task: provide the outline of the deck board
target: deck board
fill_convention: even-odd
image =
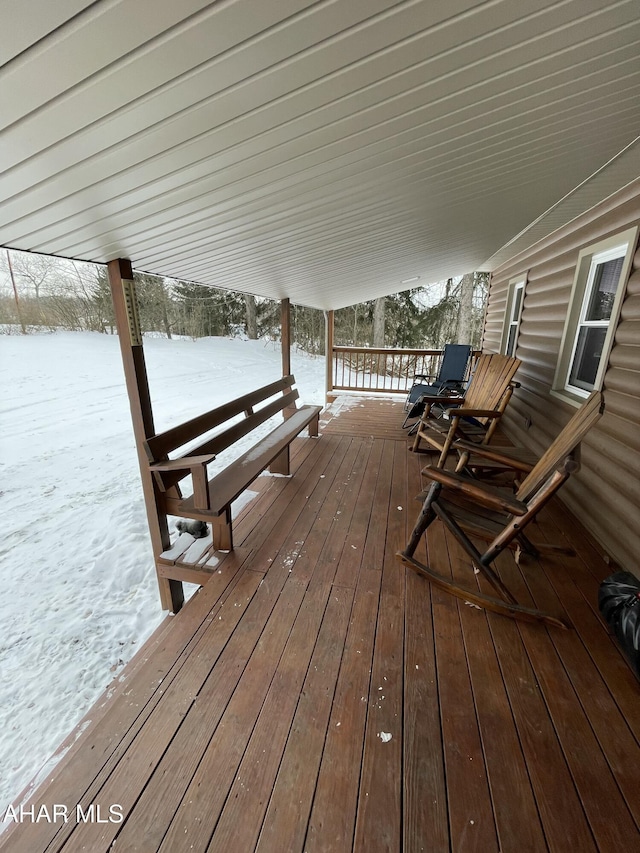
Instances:
[[[431,588],[414,573],[407,573],[406,581],[404,675],[403,744],[403,842],[405,850],[419,850],[424,846],[421,839],[429,839],[429,849],[436,853],[449,850],[449,828],[439,698],[437,684],[435,645],[431,615]]]
[[[595,701],[588,716],[581,704],[571,680],[558,654],[555,642],[562,642],[549,632],[541,632],[533,626],[522,623],[519,629],[554,726],[556,730],[580,799],[592,832],[600,849],[614,849],[632,838],[637,830],[611,771],[594,734],[592,726],[597,714]],[[546,579],[534,560],[526,560],[518,572],[513,564],[509,566],[509,585],[519,600],[536,606],[543,598],[542,592]],[[537,599],[530,594],[530,588],[524,579],[527,574],[529,583],[537,593]],[[510,554],[503,554],[503,563],[514,564]],[[547,591],[545,601],[550,597]]]
[[[355,589],[336,587],[333,593],[303,685],[267,808],[256,848],[261,853],[281,853],[285,837],[288,850],[294,853],[303,849],[329,722],[339,672],[343,657],[345,639],[351,617]]]
[[[495,647],[500,661],[501,671],[517,730],[548,848],[555,851],[567,850],[594,851],[596,847],[577,792],[557,733],[537,681],[536,675],[520,637],[517,625],[492,614],[488,618]]]
[[[484,759],[500,849],[508,849],[512,839],[517,838],[520,850],[533,853],[545,847],[544,835],[515,720],[513,716],[506,688],[501,677],[498,655],[492,639],[486,614],[474,608],[458,604],[465,648]],[[454,579],[462,583],[469,581],[469,558],[452,536],[446,533]]]
[[[236,552],[214,555],[208,582],[158,634],[95,711],[94,718],[32,799],[35,804],[67,804],[71,818],[65,823],[23,821],[0,836],[0,850],[15,853],[94,851],[259,851],[263,853],[333,851],[616,851],[638,844],[640,687],[597,612],[597,584],[611,571],[599,549],[561,505],[543,513],[532,531],[533,541],[574,546],[575,554],[523,559],[519,567],[509,552],[499,556],[499,570],[521,599],[569,616],[575,629],[567,631],[516,622],[469,606],[434,588],[396,560],[419,509],[420,469],[430,458],[408,452],[401,402],[342,398],[322,419],[320,439],[297,438],[292,453],[292,477],[259,477],[252,501],[240,510],[234,524]],[[478,589],[486,587],[455,540],[436,522],[417,552],[438,570]],[[123,807],[124,822],[76,823],[75,804]]]
[[[394,453],[378,615],[369,693],[354,848],[360,850],[382,849],[392,851],[402,849],[402,759],[403,641],[405,586],[405,572],[395,555],[404,546],[407,536],[407,452],[402,443],[395,441]]]
[[[323,750],[304,848],[306,852],[352,849],[366,718],[367,700],[371,679],[371,669],[382,572],[365,572],[361,574],[356,590],[351,621],[347,635]],[[287,850],[286,835],[281,841]]]

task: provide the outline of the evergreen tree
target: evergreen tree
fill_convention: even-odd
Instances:
[[[324,313],[317,309],[292,304],[291,310],[292,342],[303,350],[312,354],[324,353],[325,322]]]
[[[186,282],[177,282],[173,288],[178,306],[177,327],[181,333],[195,338],[206,336],[227,336],[237,334],[240,329],[245,330],[246,322],[246,306],[243,294]]]
[[[143,332],[156,331],[162,331],[168,338],[172,338],[172,329],[175,324],[175,319],[173,315],[173,305],[170,298],[169,288],[166,282],[162,277],[143,273],[135,273],[136,291],[139,307],[141,328]]]

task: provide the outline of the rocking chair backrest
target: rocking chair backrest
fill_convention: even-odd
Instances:
[[[470,409],[482,409],[496,411],[503,410],[510,396],[509,389],[510,383],[521,363],[518,358],[497,354],[484,354],[479,356],[473,375],[464,399],[464,407]]]
[[[604,410],[604,398],[601,391],[593,391],[584,403],[565,426],[522,483],[516,494],[518,500],[526,502],[552,474],[566,457],[578,446],[582,439],[603,414]]]

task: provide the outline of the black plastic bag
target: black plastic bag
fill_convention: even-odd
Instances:
[[[640,679],[640,580],[631,573],[622,571],[613,574],[602,582],[599,589],[599,608],[604,618],[617,638],[637,677]]]

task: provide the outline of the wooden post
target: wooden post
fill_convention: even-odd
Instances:
[[[325,311],[325,348],[326,370],[326,402],[332,402],[336,396],[332,394],[333,388],[333,358],[334,336],[334,310]]]
[[[281,308],[281,338],[282,360],[282,375],[287,376],[291,374],[291,335],[290,312],[290,300],[286,298],[281,300],[280,304]]]
[[[281,342],[282,364],[282,375],[287,376],[291,374],[291,334],[290,311],[290,300],[286,298],[281,300],[280,304],[281,308]],[[296,410],[295,402],[283,409],[283,416],[285,420]]]
[[[154,486],[142,442],[154,433],[153,416],[141,335],[137,320],[137,310],[133,288],[128,282],[132,282],[133,276],[130,260],[116,259],[108,263],[108,272],[127,389],[140,468],[146,511],[155,559],[170,546],[170,541],[166,516],[157,509]],[[158,573],[158,579],[162,608],[178,612],[184,601],[182,582],[161,577]]]

